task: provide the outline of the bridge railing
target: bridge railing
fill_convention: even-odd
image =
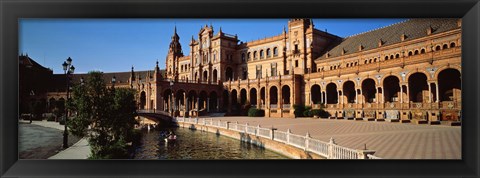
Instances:
[[[197,124],[236,131],[242,133],[258,136],[276,141],[308,151],[315,153],[329,159],[380,159],[382,158],[372,155],[376,152],[373,150],[359,150],[345,147],[336,144],[332,137],[329,142],[322,141],[310,137],[308,133],[305,135],[298,135],[291,133],[290,128],[285,132],[277,130],[273,128],[262,128],[260,125],[252,126],[247,123],[245,124],[240,124],[237,122],[233,123],[228,121],[223,121],[210,118],[189,118],[175,117],[174,121],[186,123]]]

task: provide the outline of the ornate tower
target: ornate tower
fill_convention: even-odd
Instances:
[[[311,67],[312,60],[309,48],[312,41],[313,22],[309,19],[291,19],[288,23],[288,31],[287,49],[286,53],[287,57],[287,62],[286,71],[287,69],[291,75],[293,69],[295,74],[302,74],[306,73],[307,68]]]
[[[171,41],[169,47],[169,51],[167,55],[166,64],[166,72],[167,78],[173,79],[177,79],[178,77],[178,64],[179,60],[177,60],[181,57],[183,57],[183,53],[180,42],[179,41],[179,37],[176,30],[176,26],[174,29],[174,33],[171,39]]]

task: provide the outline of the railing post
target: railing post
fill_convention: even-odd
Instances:
[[[260,129],[260,125],[258,125],[256,130],[255,133],[256,136],[261,135],[259,133]]]
[[[307,132],[305,138],[305,149],[303,150],[307,151],[309,147],[309,141],[311,137],[310,136],[309,132]]]
[[[226,123],[226,129],[229,130],[229,126],[230,122],[228,120]]]
[[[195,118],[195,124],[198,124],[198,118],[199,117]]]
[[[248,123],[246,123],[245,127],[244,132],[248,134]]]
[[[373,154],[377,151],[371,150],[357,150],[357,159],[368,159],[368,154],[374,155]]]
[[[286,136],[286,140],[288,145],[290,142],[290,136],[291,132],[290,129],[287,129]]]
[[[274,136],[274,131],[277,129],[272,127],[274,126],[272,126],[270,133],[271,131],[271,138],[273,141],[275,137]]]
[[[235,130],[239,131],[238,130],[238,121],[236,121],[235,124]]]
[[[333,147],[335,144],[335,142],[333,138],[331,136],[328,146],[328,154],[327,159],[333,159]]]

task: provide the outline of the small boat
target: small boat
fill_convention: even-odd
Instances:
[[[166,143],[173,142],[177,141],[176,140],[176,135],[171,135],[169,136],[164,139]]]

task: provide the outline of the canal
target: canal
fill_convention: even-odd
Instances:
[[[214,159],[287,159],[289,158],[275,152],[239,141],[235,139],[208,132],[191,130],[186,128],[174,128],[173,130],[177,136],[177,140],[173,143],[166,143],[160,135],[160,131],[144,131],[141,144],[135,151],[135,159]]]

